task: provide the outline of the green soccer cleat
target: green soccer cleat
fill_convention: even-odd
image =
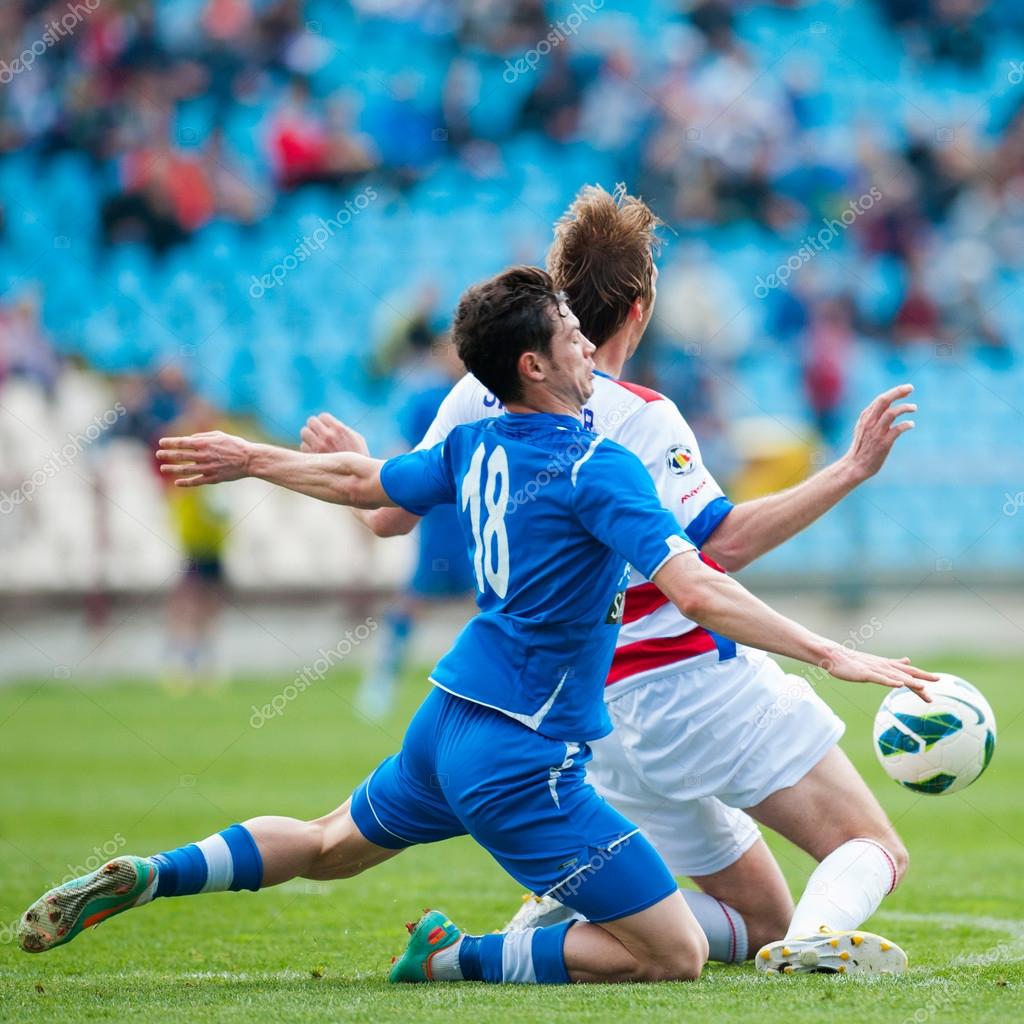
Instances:
[[[405,951],[400,958],[395,958],[387,980],[392,983],[421,983],[434,980],[431,969],[431,962],[436,953],[450,947],[462,937],[462,931],[441,912],[427,909],[417,923],[407,923],[406,927],[411,934]]]
[[[789,975],[807,973],[865,974],[902,974],[907,968],[907,956],[899,946],[879,935],[864,931],[832,931],[824,926],[817,935],[796,939],[781,940],[764,946],[755,957],[756,968],[764,972]]]
[[[124,911],[149,901],[156,884],[157,869],[149,859],[122,855],[91,873],[64,883],[48,891],[27,910],[21,919],[18,936],[19,945],[24,952],[37,953],[47,951],[70,941],[82,931]]]

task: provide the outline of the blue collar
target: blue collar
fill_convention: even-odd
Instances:
[[[540,412],[524,413],[505,412],[501,419],[505,421],[507,425],[517,431],[529,431],[539,429],[559,428],[574,431],[580,431],[584,429],[581,419],[569,415]]]

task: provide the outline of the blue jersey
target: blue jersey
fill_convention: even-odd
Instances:
[[[595,739],[612,731],[602,694],[620,622],[629,563],[650,579],[669,557],[693,547],[672,515],[661,507],[651,478],[639,460],[620,445],[589,432],[571,415],[512,414],[455,427],[443,443],[388,460],[381,469],[381,483],[393,502],[419,516],[438,504],[454,503],[472,559],[480,609],[435,668],[431,680],[446,691],[501,711],[549,738],[575,741]]]

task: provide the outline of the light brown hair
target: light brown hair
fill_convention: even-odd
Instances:
[[[663,223],[642,200],[627,193],[624,184],[619,184],[611,194],[599,185],[585,185],[555,226],[554,239],[547,256],[547,267],[556,288],[566,293],[569,306],[580,321],[582,333],[599,348],[624,324],[632,304],[639,297],[647,306],[653,295],[653,252],[660,244],[656,229]]]

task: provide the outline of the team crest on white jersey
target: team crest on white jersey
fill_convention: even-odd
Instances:
[[[697,467],[691,448],[684,445],[674,445],[667,450],[666,457],[666,463],[672,473],[679,476],[687,475]]]

